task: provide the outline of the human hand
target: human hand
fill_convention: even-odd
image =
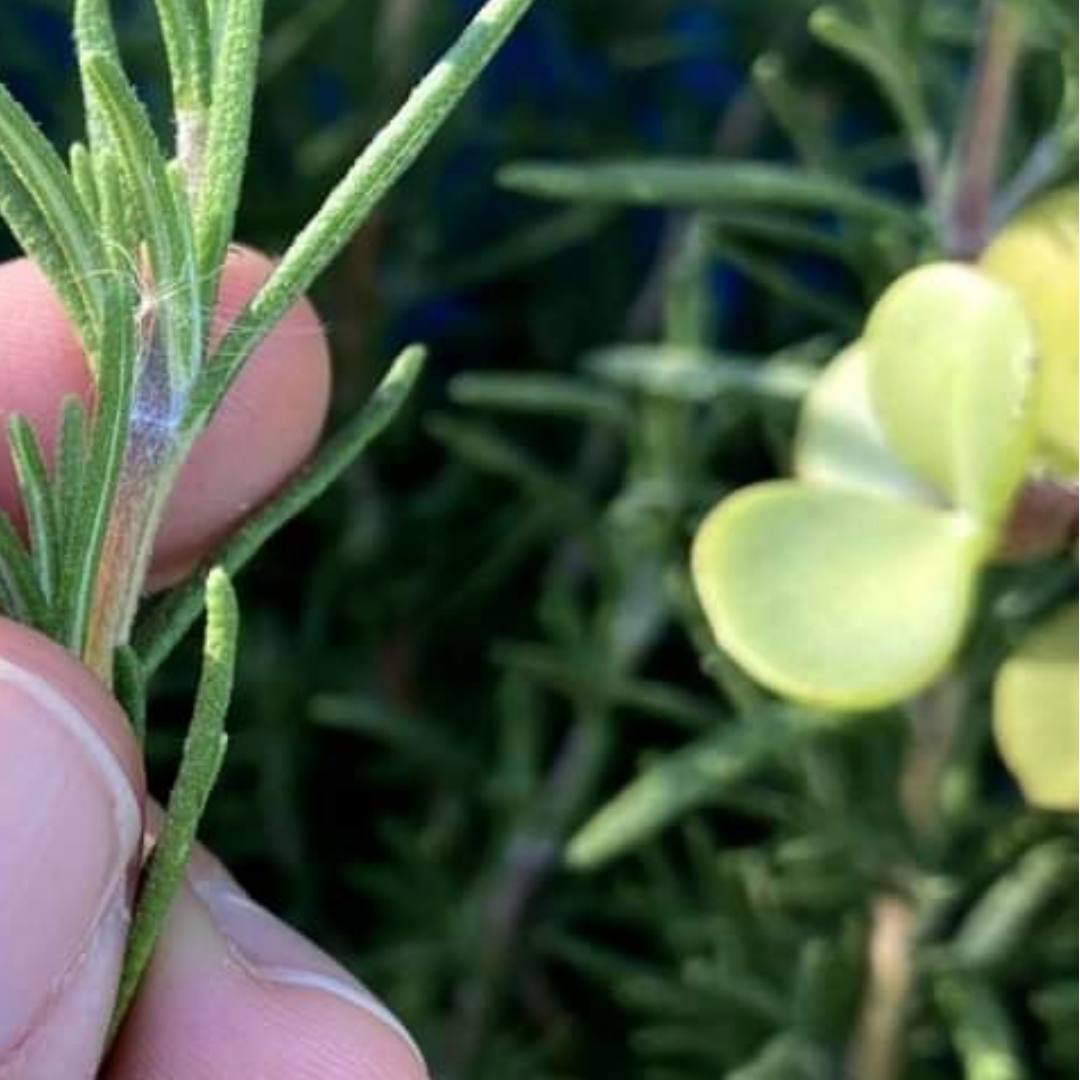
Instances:
[[[125,716],[94,676],[58,646],[24,627],[0,618],[0,1080],[254,1080],[420,1080],[427,1075],[413,1043],[396,1019],[337,964],[246,896],[212,855],[197,851],[140,991],[106,1063],[99,1064],[123,953],[144,830],[146,793],[141,761]],[[158,586],[178,579],[285,480],[313,447],[323,422],[330,388],[326,342],[312,307],[299,304],[260,347],[192,452],[170,504],[155,550],[151,579]],[[26,416],[51,446],[64,395],[91,393],[86,363],[47,284],[32,264],[22,260],[0,266],[0,423],[12,412]],[[262,282],[270,264],[250,251],[232,254],[223,281],[219,320],[227,323]],[[5,449],[0,452],[0,507],[19,520],[17,487]]]

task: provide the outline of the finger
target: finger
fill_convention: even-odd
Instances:
[[[100,1056],[126,936],[135,863],[140,845],[144,783],[139,757],[123,713],[90,673],[50,640],[0,618],[0,1080],[46,1080],[92,1076]]]
[[[330,370],[326,340],[314,308],[305,300],[296,305],[254,354],[211,423],[194,447],[168,506],[155,548],[151,583],[159,587],[178,579],[286,481],[314,447],[325,419],[329,398]],[[56,438],[61,401],[71,393],[90,399],[91,381],[85,360],[50,286],[32,262],[20,260],[0,265],[0,419],[5,429],[8,415],[20,412],[34,424],[49,450]],[[271,272],[272,262],[247,248],[231,252],[224,273],[213,335],[218,339]],[[0,507],[19,518],[17,486],[5,439],[0,441]]]
[[[232,1080],[237,1077],[257,1077],[261,1080],[422,1080],[428,1075],[417,1049],[398,1021],[336,963],[247,897],[213,859],[201,854],[192,864],[188,884],[178,897],[142,987],[104,1072],[108,1080]]]

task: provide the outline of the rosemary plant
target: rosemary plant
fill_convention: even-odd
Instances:
[[[34,429],[16,416],[9,435],[27,522],[26,537],[0,515],[0,610],[62,643],[119,694],[138,731],[145,722],[145,683],[204,607],[208,610],[203,672],[183,758],[137,906],[115,1022],[129,1003],[181,875],[226,746],[223,723],[232,683],[238,614],[229,579],[271,534],[318,495],[390,421],[420,371],[422,351],[412,347],[400,356],[362,414],[342,431],[279,499],[258,515],[194,577],[159,602],[133,639],[133,629],[163,508],[185,459],[254,350],[337,254],[432,137],[528,8],[532,0],[490,0],[337,184],[216,347],[210,346],[210,322],[240,200],[257,79],[263,0],[156,0],[170,74],[175,128],[173,146],[164,146],[124,69],[107,0],[75,0],[75,35],[86,114],[86,141],[72,145],[65,163],[7,89],[0,86],[0,213],[23,248],[49,278],[93,369],[92,406],[66,402],[54,464],[50,467]]]

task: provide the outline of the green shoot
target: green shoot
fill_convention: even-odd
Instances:
[[[149,861],[135,910],[112,1022],[114,1033],[130,1005],[174,897],[180,885],[195,840],[199,822],[223,762],[227,741],[224,727],[234,676],[239,618],[236,597],[226,573],[216,568],[207,578],[206,593],[207,616],[202,670],[191,722],[185,742],[181,762],[167,805],[165,819]]]

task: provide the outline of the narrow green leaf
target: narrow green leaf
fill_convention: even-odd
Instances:
[[[0,83],[0,212],[25,252],[37,262],[57,292],[88,352],[97,356],[98,331],[102,315],[102,281],[100,273],[105,259],[91,219],[79,198],[71,178],[53,147],[4,86]]]
[[[265,284],[237,319],[219,347],[195,393],[189,416],[189,426],[197,430],[217,405],[254,348],[334,258],[398,178],[406,171],[444,122],[531,5],[533,0],[488,0],[455,43],[414,90],[397,114],[375,137],[286,252]]]
[[[449,416],[435,415],[426,425],[430,435],[474,468],[501,478],[550,503],[551,507],[584,527],[591,527],[591,515],[587,512],[586,501],[579,490],[548,468],[524,448],[493,429],[482,424],[465,422]]]
[[[220,270],[232,237],[247,155],[257,74],[264,0],[234,0],[225,7],[216,52],[203,172],[196,199],[197,239],[200,272],[203,279],[203,304],[205,310],[212,310],[216,300]]]
[[[207,621],[203,652],[203,664],[192,720],[185,741],[182,758],[168,802],[164,823],[148,863],[134,914],[110,1030],[114,1034],[131,1003],[178,888],[196,838],[198,826],[223,760],[227,741],[224,722],[232,692],[239,617],[235,594],[224,570],[214,568],[206,579]]]
[[[586,370],[621,388],[675,400],[708,403],[725,394],[737,394],[770,400],[799,402],[814,384],[816,372],[810,365],[773,358],[759,358],[711,352],[707,350],[672,345],[616,344],[588,352],[582,362]]]
[[[224,545],[211,558],[232,575],[243,567],[271,536],[316,500],[368,447],[389,425],[406,401],[422,370],[426,352],[421,347],[411,346],[398,357],[363,410],[328,442],[315,458],[274,502],[256,514]],[[201,580],[196,578],[178,587],[156,603],[136,628],[134,639],[147,679],[154,673],[198,617],[204,600]]]
[[[0,591],[7,613],[15,620],[43,630],[49,629],[49,609],[39,585],[32,560],[6,513],[0,510]]]
[[[103,351],[111,359],[98,370],[97,396],[87,457],[83,468],[78,500],[65,511],[65,548],[60,587],[62,640],[74,655],[82,657],[99,564],[128,438],[135,369],[135,323],[122,309],[125,291],[118,282],[113,294],[115,304],[120,308],[115,317],[107,318],[103,328]],[[107,182],[102,186],[103,204],[112,200],[107,156],[99,176]]]
[[[101,226],[113,279],[118,289],[113,310],[126,312],[129,316],[135,305],[135,292],[142,288],[140,262],[137,251],[139,232],[117,153],[110,149],[102,149],[94,153]]]
[[[646,839],[689,812],[709,802],[731,786],[745,780],[775,756],[789,748],[794,729],[778,711],[721,725],[716,731],[654,763],[589,819],[570,841],[565,858],[573,867],[593,868],[642,844]]]
[[[80,424],[85,429],[90,426],[90,438],[76,499],[65,503],[65,544],[60,593],[61,640],[77,657],[83,654],[100,561],[128,439],[136,366],[136,325],[131,313],[135,310],[137,284],[134,267],[126,264],[134,244],[117,157],[109,148],[94,151],[94,155],[101,207],[101,227],[112,280],[108,295],[108,313],[102,328],[102,354],[110,359],[96,370],[96,396],[92,425]]]
[[[801,308],[826,323],[831,323],[846,336],[857,333],[863,318],[861,309],[820,289],[807,286],[797,275],[785,269],[782,260],[762,256],[728,236],[723,236],[718,229],[713,241],[713,250],[718,258],[732,265],[753,282],[772,293],[789,306]]]
[[[362,695],[318,697],[311,704],[310,719],[314,724],[327,728],[364,736],[386,746],[397,758],[411,761],[440,776],[469,777],[475,763],[454,736],[431,720],[389,708],[376,698]]]
[[[613,212],[610,208],[587,206],[581,207],[558,208],[535,223],[521,228],[489,247],[467,255],[432,272],[426,287],[435,292],[444,293],[468,288],[490,281],[521,273],[526,267],[551,258],[568,249],[582,244],[595,235],[611,220]]]
[[[950,949],[951,956],[959,967],[968,972],[993,971],[1026,946],[1035,921],[1057,893],[1069,888],[1075,881],[1076,871],[1075,854],[1067,842],[1055,838],[1030,850],[990,885],[959,926]]]
[[[141,663],[134,649],[129,645],[122,645],[116,650],[113,686],[114,694],[128,717],[137,740],[140,746],[145,745],[146,723],[146,693],[145,680]]]
[[[574,699],[600,699],[613,708],[622,708],[667,721],[682,728],[699,731],[714,726],[720,714],[717,704],[711,700],[702,700],[664,682],[610,675],[603,680],[597,679],[596,666],[588,656],[575,657],[575,661],[568,660],[556,650],[534,645],[508,643],[492,649],[492,660],[522,674],[537,685],[550,687]]]
[[[968,977],[953,977],[942,980],[937,987],[937,998],[948,1020],[948,1027],[963,1066],[964,1080],[1025,1080],[1030,1075],[1020,1055],[1017,1037],[1007,1011],[996,993],[985,981]]]
[[[499,181],[503,186],[526,195],[549,199],[634,205],[703,208],[738,206],[777,209],[827,210],[909,229],[918,226],[918,219],[906,206],[842,181],[793,167],[754,162],[733,163],[704,160],[651,158],[639,160],[621,160],[590,164],[563,164],[531,161],[512,164],[499,171]]]
[[[73,16],[75,41],[87,121],[87,134],[90,147],[95,154],[105,149],[108,143],[108,126],[102,113],[100,105],[87,71],[86,60],[93,55],[109,55],[119,64],[119,51],[110,9],[109,0],[75,0]]]
[[[835,5],[827,4],[813,11],[809,23],[811,31],[820,41],[865,69],[877,82],[882,93],[897,115],[910,143],[925,195],[931,200],[937,194],[943,157],[940,136],[932,125],[923,95],[920,71],[913,57],[916,50],[899,40],[895,20],[880,18],[869,27],[859,25]]]
[[[60,561],[62,565],[72,557],[71,547],[75,520],[81,503],[88,449],[86,415],[80,399],[72,396],[65,399],[62,406],[60,429],[57,440],[55,472],[52,486],[57,518],[60,525]]]
[[[846,262],[858,270],[859,249],[857,243],[863,237],[860,233],[856,241],[847,234],[830,231],[793,214],[782,214],[772,210],[758,209],[720,209],[709,214],[719,236],[731,234],[798,252],[814,252]]]
[[[759,57],[752,66],[752,73],[755,85],[779,126],[795,147],[803,161],[812,168],[822,168],[829,163],[831,155],[830,140],[821,116],[815,117],[807,107],[803,93],[791,83],[783,58],[779,53],[769,52]]]
[[[69,151],[69,169],[77,195],[92,218],[97,220],[100,210],[92,155],[84,143],[74,142]]]
[[[179,122],[181,113],[204,110],[209,103],[210,63],[210,32],[207,8],[202,0],[155,0],[170,71],[175,108]]]
[[[808,1040],[800,1033],[782,1031],[767,1040],[751,1059],[725,1073],[726,1080],[831,1080],[835,1075],[835,1064],[830,1053]]]
[[[495,410],[565,416],[621,426],[629,422],[630,413],[620,396],[606,389],[593,386],[583,380],[548,374],[483,372],[470,372],[454,378],[450,386],[450,397],[459,404]]]
[[[152,304],[161,325],[171,390],[176,404],[180,405],[194,377],[201,359],[203,315],[191,216],[179,174],[167,165],[146,113],[121,69],[107,56],[99,55],[86,58],[86,69],[107,121],[128,190],[132,193],[142,232],[146,239],[153,275]]]
[[[56,601],[59,583],[60,545],[57,511],[42,450],[34,430],[24,417],[16,415],[9,420],[9,442],[29,531],[31,555],[40,589],[46,603],[51,608]]]

